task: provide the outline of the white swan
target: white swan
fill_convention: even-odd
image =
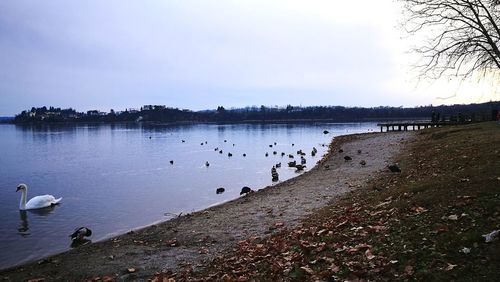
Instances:
[[[28,188],[26,184],[18,184],[16,192],[21,190],[21,198],[19,208],[21,210],[39,209],[49,207],[58,204],[62,199],[62,197],[57,199],[54,196],[50,195],[46,195],[36,196],[31,199],[27,202],[26,201]]]

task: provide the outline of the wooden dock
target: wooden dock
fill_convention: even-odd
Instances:
[[[440,127],[442,126],[455,124],[457,123],[441,122],[400,122],[396,123],[380,123],[376,125],[380,127],[380,132],[384,132],[384,128],[385,128],[385,132],[394,131],[400,131],[417,130],[434,127]]]

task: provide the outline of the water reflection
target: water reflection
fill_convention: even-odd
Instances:
[[[29,235],[30,233],[28,232],[29,228],[29,226],[27,218],[27,211],[23,210],[21,210],[19,211],[20,219],[21,221],[20,226],[18,229],[18,234],[24,237]]]
[[[28,213],[33,214],[36,216],[40,216],[44,217],[50,215],[48,214],[52,214],[56,206],[51,206],[42,209],[26,210],[19,210],[20,224],[17,230],[18,230],[18,234],[24,237],[30,235],[29,228]]]

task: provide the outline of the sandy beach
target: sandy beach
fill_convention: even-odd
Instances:
[[[336,137],[330,146],[330,152],[315,168],[293,179],[268,187],[226,203],[138,230],[101,242],[93,243],[46,259],[3,271],[0,275],[3,281],[24,281],[32,279],[59,280],[84,280],[99,276],[122,280],[133,279],[146,280],[157,272],[169,270],[175,271],[177,267],[189,264],[195,268],[202,261],[212,259],[229,249],[240,240],[254,236],[263,237],[286,228],[295,227],[309,214],[351,191],[363,186],[369,181],[379,176],[381,171],[386,171],[394,156],[402,152],[406,143],[413,136],[412,132],[394,132],[351,135]],[[350,156],[353,160],[345,161],[343,156]],[[367,162],[362,166],[361,161]]]

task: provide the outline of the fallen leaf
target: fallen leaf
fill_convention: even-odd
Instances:
[[[447,271],[453,270],[457,265],[452,264],[448,263],[448,266],[444,269]]]
[[[133,273],[136,272],[136,269],[131,267],[129,268],[127,268],[127,272],[129,273]]]
[[[368,260],[371,260],[376,257],[372,252],[371,249],[367,249],[365,252],[365,254]]]
[[[344,225],[349,221],[347,220],[344,221],[336,225],[335,227],[338,228]]]
[[[314,274],[314,271],[310,268],[306,266],[301,266],[303,267],[299,267],[306,272],[311,275]]]
[[[113,276],[105,275],[107,276],[103,276],[102,279],[103,282],[110,282],[115,281],[115,278]]]
[[[428,211],[428,210],[422,207],[414,207],[413,209],[416,214],[420,214]]]
[[[340,271],[340,267],[333,263],[332,263],[329,268],[332,272],[336,273]]]
[[[470,248],[465,247],[461,249],[460,252],[464,253],[465,254],[469,254],[471,250]]]
[[[408,265],[408,266],[405,267],[405,273],[410,276],[414,274],[414,270],[413,266]]]

